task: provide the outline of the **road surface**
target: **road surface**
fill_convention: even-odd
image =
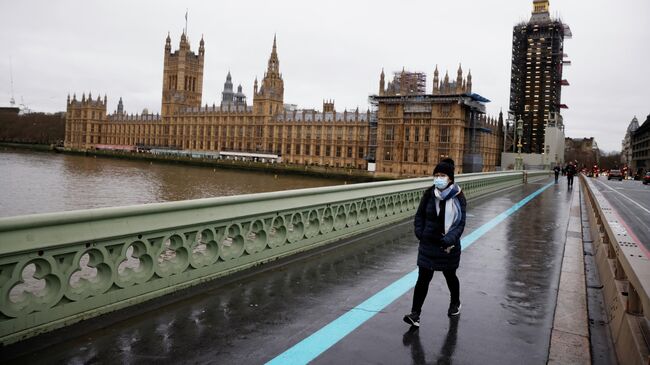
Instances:
[[[616,180],[609,180],[605,177],[594,178],[595,186],[601,191],[622,219],[627,227],[638,240],[648,250],[650,250],[650,185],[643,185],[641,181],[627,180],[620,181]]]

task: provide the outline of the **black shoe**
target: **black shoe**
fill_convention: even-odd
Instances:
[[[420,323],[419,322],[420,318],[419,313],[413,312],[411,312],[411,313],[404,316],[403,318],[404,322],[410,325],[415,327],[419,327]]]
[[[460,314],[461,304],[459,303],[457,304],[451,303],[448,310],[448,316],[453,317],[451,316],[456,316]]]

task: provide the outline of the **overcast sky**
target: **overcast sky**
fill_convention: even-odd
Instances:
[[[188,32],[192,49],[197,50],[199,38],[204,35],[206,51],[202,104],[218,103],[227,72],[231,71],[235,85],[240,83],[250,100],[254,78],[263,76],[272,45],[273,33],[277,33],[280,67],[285,83],[285,102],[297,104],[301,108],[322,109],[322,99],[335,99],[337,110],[368,107],[368,95],[376,92],[382,67],[389,73],[403,69],[426,72],[429,92],[436,63],[443,74],[448,69],[453,79],[460,61],[464,71],[472,70],[474,91],[490,99],[488,114],[496,116],[501,108],[508,109],[512,27],[530,16],[533,0],[447,1],[359,1],[355,0],[305,1],[64,1],[0,0],[0,106],[7,106],[11,95],[10,60],[13,65],[14,93],[18,102],[22,99],[32,110],[51,112],[64,110],[67,93],[107,93],[111,112],[122,95],[127,112],[160,111],[164,41],[169,30],[175,50],[184,25],[185,10],[189,9]],[[564,69],[564,76],[571,85],[563,88],[562,101],[570,107],[563,112],[567,137],[594,137],[602,150],[618,150],[628,124],[635,114],[641,123],[650,112],[650,21],[650,0],[605,1],[551,0],[551,13],[570,25],[574,38],[565,42],[565,50],[573,64]]]

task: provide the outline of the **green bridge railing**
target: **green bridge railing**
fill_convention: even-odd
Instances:
[[[122,207],[107,208],[13,217],[0,219],[0,343],[7,344],[102,314],[142,302],[247,268],[321,246],[384,225],[411,217],[417,208],[422,192],[433,183],[431,178],[412,179],[348,185]],[[547,171],[464,174],[456,178],[470,199],[525,182],[527,178],[549,176]]]

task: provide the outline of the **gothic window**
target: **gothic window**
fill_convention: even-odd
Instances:
[[[387,141],[393,141],[394,139],[394,126],[386,126],[384,132],[384,140]]]
[[[386,115],[390,117],[398,115],[397,114],[397,109],[396,105],[387,105],[386,108]]]
[[[440,127],[440,137],[439,142],[442,143],[449,143],[450,141],[450,127],[446,126],[442,126],[444,127]]]
[[[384,151],[384,160],[387,161],[392,161],[393,157],[392,148],[385,148]]]
[[[441,104],[440,107],[440,113],[442,117],[449,117],[451,113],[451,105],[447,104]]]

